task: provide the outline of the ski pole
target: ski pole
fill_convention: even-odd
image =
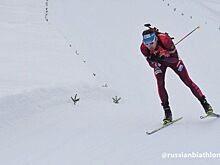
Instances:
[[[201,27],[199,26],[196,27],[196,28],[191,31],[191,32],[186,35],[176,43],[175,42],[175,46],[178,44],[187,37],[195,31]]]

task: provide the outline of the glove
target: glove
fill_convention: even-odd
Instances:
[[[150,60],[154,62],[156,62],[164,58],[164,56],[162,56],[161,57],[160,52],[156,52],[150,56]]]
[[[156,68],[161,66],[161,64],[157,62],[153,61],[148,61],[149,64],[151,68]]]
[[[151,62],[150,65],[152,68],[156,68],[158,64],[158,62]]]

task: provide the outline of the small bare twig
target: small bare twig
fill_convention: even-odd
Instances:
[[[114,103],[118,104],[121,99],[121,97],[118,98],[116,95],[115,98],[112,98]]]
[[[72,95],[71,98],[74,103],[75,106],[76,104],[80,99],[81,98],[77,98],[77,93],[73,99]]]
[[[108,84],[106,83],[103,85],[101,86],[107,88],[108,86]]]
[[[79,55],[79,53],[77,49],[75,52],[76,55]]]

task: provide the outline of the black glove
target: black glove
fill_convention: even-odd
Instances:
[[[160,56],[160,53],[158,52],[155,54],[151,54],[150,57],[151,61],[156,62],[160,61],[161,60],[165,57],[164,56]]]
[[[152,54],[151,53],[150,58],[152,62],[157,62],[162,59],[164,58],[160,56],[158,52],[157,54]]]

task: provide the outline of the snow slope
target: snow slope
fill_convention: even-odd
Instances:
[[[220,78],[218,72],[218,48],[220,40],[219,9],[220,2],[216,0],[205,1],[201,0],[169,1],[163,0],[130,2],[124,0],[112,1],[48,0],[30,1],[1,0],[0,5],[0,31],[1,35],[0,42],[1,53],[0,72],[0,163],[6,165],[61,165],[70,165],[74,164],[83,165],[113,165],[176,164],[219,164],[219,158],[194,158],[162,159],[162,153],[201,152],[207,152],[220,153],[218,139],[220,135],[218,127],[219,121],[214,119],[200,120],[199,116],[203,114],[201,106],[191,93],[171,70],[168,70],[166,81],[174,117],[183,116],[184,119],[174,125],[148,137],[145,132],[159,126],[164,115],[157,94],[156,84],[152,70],[146,63],[139,50],[144,23],[150,23],[155,26],[175,37],[175,43],[199,24],[201,28],[177,46],[180,55],[186,65],[193,80],[197,83],[218,113],[218,99]],[[81,99],[75,106],[69,97],[76,95]],[[114,104],[111,99],[116,96],[122,98],[119,104]]]

